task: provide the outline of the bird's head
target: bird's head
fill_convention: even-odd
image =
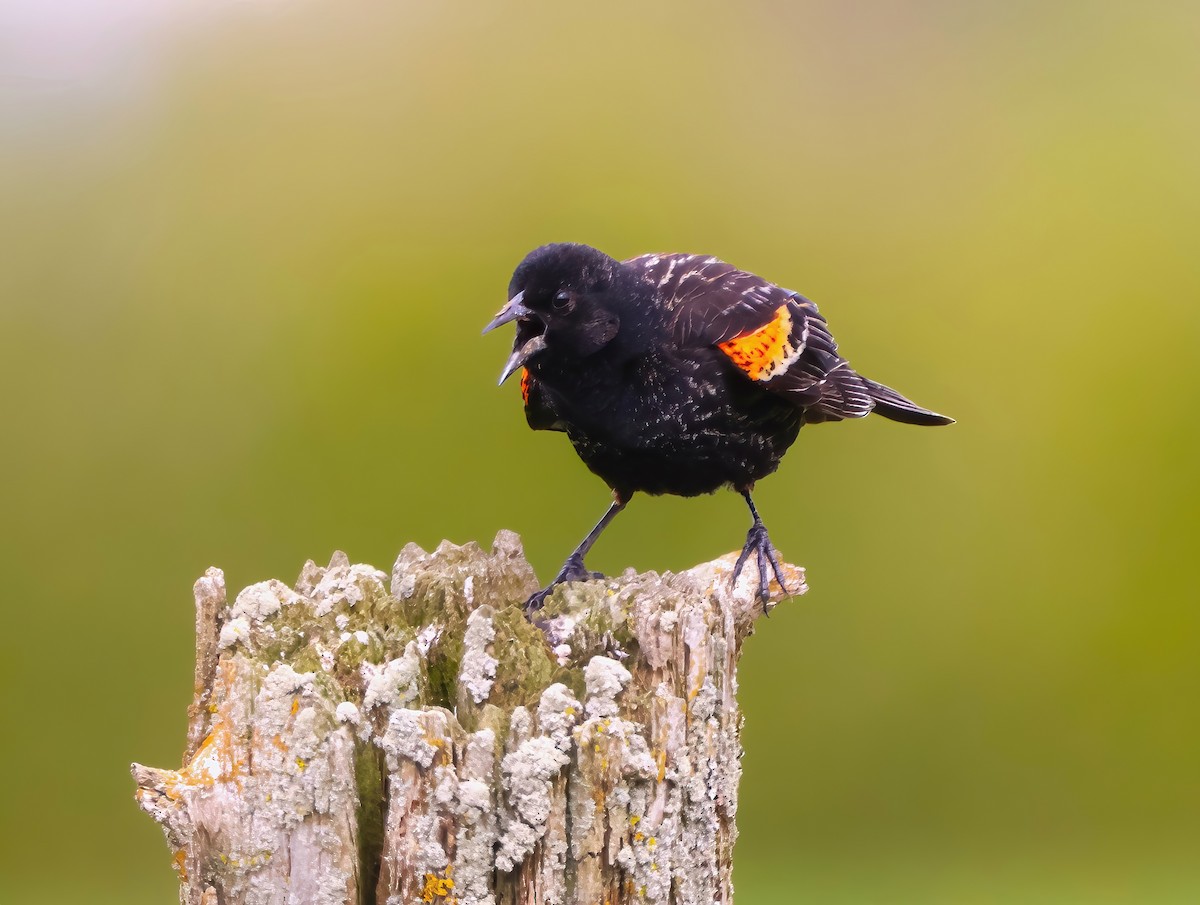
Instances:
[[[482,332],[516,321],[517,329],[513,352],[501,375],[500,382],[538,355],[555,355],[577,359],[596,353],[613,340],[619,329],[619,317],[612,305],[611,289],[620,272],[620,263],[594,248],[580,244],[559,243],[543,246],[529,253],[516,269],[509,286],[509,301]]]

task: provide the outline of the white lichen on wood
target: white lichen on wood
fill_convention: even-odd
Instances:
[[[750,570],[731,588],[732,556],[674,575],[648,573],[561,587],[531,626],[519,606],[538,585],[514,533],[500,532],[491,552],[444,543],[431,554],[410,543],[400,554],[390,576],[337,554],[325,569],[307,562],[294,589],[274,580],[251,585],[227,605],[223,575],[213,568],[196,584],[197,662],[185,764],[178,772],[133,766],[139,804],[162,825],[175,856],[183,903],[456,903],[460,905],[518,905],[601,902],[700,905],[730,901],[740,759],[736,666],[743,642],[761,611]],[[803,570],[785,567],[791,591],[804,591]]]
[[[483,605],[472,611],[468,617],[463,642],[463,651],[458,680],[459,688],[470,696],[474,704],[481,704],[489,697],[499,661],[488,652],[495,637],[492,618],[493,612],[491,606]],[[466,582],[473,584],[470,575]]]

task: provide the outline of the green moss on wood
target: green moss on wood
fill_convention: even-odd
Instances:
[[[383,845],[387,801],[386,796],[386,771],[383,752],[372,744],[359,741],[355,750],[355,772],[359,805],[357,814],[358,824],[359,905],[374,905]]]
[[[451,626],[443,629],[441,637],[429,652],[427,659],[428,690],[427,701],[430,706],[454,708],[457,700],[457,681],[463,653],[462,628],[457,626]]]
[[[518,705],[534,706],[543,690],[552,682],[559,669],[542,633],[526,619],[522,610],[516,607],[509,607],[496,613],[493,620],[496,635],[493,645],[497,661],[496,676],[489,701],[507,711]]]

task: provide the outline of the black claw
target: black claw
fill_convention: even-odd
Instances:
[[[756,556],[760,582],[757,596],[762,600],[764,612],[769,614],[768,607],[770,598],[768,566],[785,594],[789,593],[783,574],[782,567],[778,559],[777,552],[771,543],[765,526],[758,522],[749,530],[746,543],[734,566],[733,582],[736,583],[744,565],[752,553]]]
[[[524,605],[524,611],[527,619],[531,619],[532,615],[544,607],[545,599],[553,589],[555,585],[551,584],[530,596]]]
[[[588,570],[585,565],[582,556],[572,555],[567,560],[557,576],[551,584],[551,586],[566,582],[587,581],[597,579],[602,579],[606,576],[599,572]]]
[[[582,556],[574,554],[569,557],[556,577],[548,586],[531,595],[524,605],[527,619],[535,612],[543,608],[546,599],[556,586],[563,583],[572,582],[577,582],[601,579],[605,577],[602,573],[586,569]]]
[[[787,584],[782,571],[782,566],[778,559],[777,551],[772,547],[769,553],[768,559],[772,568],[772,570],[778,583],[785,594],[790,594],[787,588]]]

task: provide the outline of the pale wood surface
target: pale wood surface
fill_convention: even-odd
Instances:
[[[212,568],[197,583],[196,685],[182,770],[133,767],[139,805],[162,825],[172,851],[184,905],[312,905],[445,902],[460,905],[650,904],[703,905],[732,902],[731,876],[741,752],[736,670],[743,642],[760,614],[751,566],[731,588],[732,556],[674,575],[634,574],[560,588],[532,626],[518,606],[538,585],[515,534],[501,531],[491,550],[445,543],[429,554],[410,544],[401,552],[390,576],[337,554],[326,568],[308,562],[294,588],[274,580],[249,586],[228,605],[222,572]],[[804,570],[786,566],[790,590],[804,592]]]

